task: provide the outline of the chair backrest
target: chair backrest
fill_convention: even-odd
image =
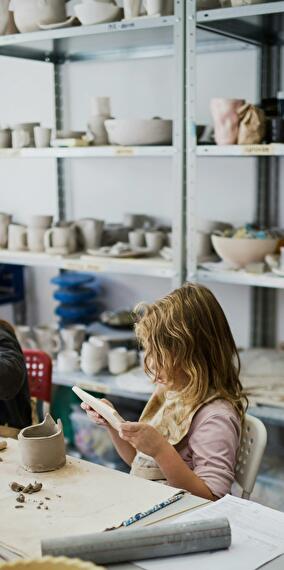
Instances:
[[[52,375],[52,361],[49,355],[41,350],[33,349],[28,349],[23,351],[25,359],[28,376],[30,395],[38,400],[50,403],[51,401]]]
[[[249,499],[249,498],[254,486],[267,441],[267,432],[263,423],[257,418],[246,414],[243,428],[242,435],[235,472],[235,479],[242,489],[242,498]]]

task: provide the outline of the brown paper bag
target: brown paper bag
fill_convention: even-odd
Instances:
[[[258,144],[262,142],[265,136],[266,128],[266,119],[265,114],[263,110],[251,104],[247,103],[241,107],[237,111],[240,120],[238,138],[238,144]]]

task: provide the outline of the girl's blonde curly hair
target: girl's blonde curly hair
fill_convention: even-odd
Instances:
[[[242,419],[247,408],[247,399],[239,379],[240,363],[238,352],[228,322],[222,309],[212,292],[204,286],[189,283],[152,304],[139,304],[134,310],[136,324],[135,328],[138,341],[146,351],[144,360],[145,372],[156,381],[162,371],[166,375],[168,387],[176,387],[179,375],[186,380],[186,391],[193,408],[215,393],[218,398],[223,398],[231,403]]]

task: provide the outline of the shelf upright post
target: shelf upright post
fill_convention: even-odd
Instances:
[[[196,67],[196,0],[187,0],[186,5],[186,103],[186,148],[187,160],[186,183],[187,188],[186,197],[186,243],[187,275],[189,280],[195,278],[197,267],[197,262],[196,241],[195,228],[196,222],[195,218],[196,214],[195,209],[196,165]]]
[[[264,226],[271,227],[276,227],[279,222],[278,216],[279,212],[279,157],[262,157],[258,159],[257,182],[256,217],[256,222]],[[270,288],[253,287],[252,292],[252,308],[251,345],[256,347],[260,346],[269,347],[274,347],[276,342],[277,304],[277,290]],[[260,47],[260,71],[259,76],[261,83],[260,93],[262,98],[275,97],[276,94],[280,87],[281,49],[278,45],[265,45]],[[275,22],[275,26],[277,26],[277,16],[274,16]]]
[[[60,130],[65,129],[68,124],[69,114],[69,105],[67,87],[67,65],[64,55],[60,51],[60,40],[54,40],[54,90],[55,112],[55,126],[56,130]],[[72,205],[71,202],[70,195],[71,190],[69,177],[69,166],[64,158],[57,158],[57,210],[56,215],[57,221],[65,220],[71,216]]]
[[[185,244],[186,226],[186,151],[185,114],[186,105],[185,96],[185,62],[186,60],[185,29],[186,8],[184,0],[175,0],[175,16],[176,20],[174,26],[174,67],[175,71],[174,76],[175,80],[174,113],[174,133],[173,140],[175,152],[173,162],[173,227],[173,257],[174,268],[173,287],[179,287],[184,283],[186,276],[186,249]]]

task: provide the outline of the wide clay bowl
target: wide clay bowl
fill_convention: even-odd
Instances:
[[[273,254],[276,248],[278,240],[276,239],[261,239],[239,238],[231,238],[214,235],[212,235],[211,238],[214,249],[221,259],[230,265],[236,268],[240,268],[254,262],[262,262],[267,254]]]
[[[126,146],[147,145],[168,145],[172,144],[172,120],[154,119],[111,119],[105,121],[105,125],[108,135],[108,139],[110,144]]]

